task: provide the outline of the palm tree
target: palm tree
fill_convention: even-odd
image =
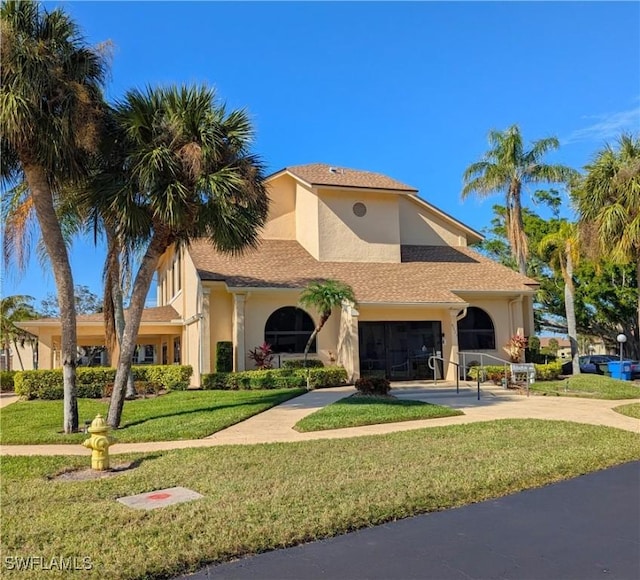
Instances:
[[[500,192],[506,192],[505,204],[507,209],[506,221],[507,237],[511,248],[511,252],[518,265],[519,273],[527,275],[528,241],[523,227],[522,210],[522,187],[528,184],[547,183],[565,183],[578,174],[574,169],[561,165],[551,165],[542,163],[542,159],[545,154],[559,147],[559,141],[554,137],[534,141],[530,150],[525,150],[519,127],[514,125],[502,132],[494,130],[490,131],[488,138],[491,147],[482,160],[472,164],[467,168],[463,175],[464,185],[461,198],[466,199],[472,192],[484,197]]]
[[[55,197],[63,183],[80,179],[86,174],[86,159],[97,147],[102,102],[101,87],[105,74],[105,60],[101,52],[88,47],[71,18],[60,9],[49,12],[35,2],[6,0],[0,8],[2,65],[0,75],[0,152],[2,156],[2,178],[5,183],[24,181],[29,189],[55,279],[61,311],[62,340],[61,349],[64,380],[64,413],[63,426],[65,433],[77,431],[78,415],[75,391],[76,339],[76,321],[74,305],[74,284],[66,247],[55,209]]]
[[[306,366],[309,351],[313,342],[318,334],[324,326],[331,315],[333,308],[339,306],[345,301],[356,304],[355,294],[352,288],[348,285],[342,282],[330,279],[328,280],[310,282],[303,291],[299,299],[299,303],[303,306],[316,309],[320,313],[320,318],[305,347],[304,354],[304,365]]]
[[[538,250],[554,270],[560,271],[565,285],[564,292],[565,309],[568,333],[571,349],[573,375],[580,374],[578,340],[575,307],[575,287],[573,279],[573,270],[579,259],[579,247],[578,230],[576,224],[562,220],[557,231],[547,235],[540,241]]]
[[[607,257],[619,264],[636,264],[638,295],[638,328],[640,328],[640,137],[623,134],[618,140],[617,149],[608,144],[596,154],[592,163],[586,166],[586,176],[572,188],[572,195],[579,214],[579,225],[587,240],[589,248],[601,257]]]
[[[23,346],[25,341],[34,338],[31,334],[16,326],[16,322],[38,318],[38,315],[31,303],[34,299],[30,296],[22,295],[14,295],[0,298],[0,341],[1,347],[4,352],[7,365],[7,370],[9,370],[9,351],[11,344],[13,344],[21,369],[24,370],[24,366],[18,346]]]
[[[204,86],[192,87],[149,88],[144,92],[130,91],[114,111],[116,124],[114,140],[122,156],[122,163],[117,176],[105,180],[94,201],[105,221],[110,225],[121,243],[144,245],[145,249],[134,281],[122,340],[108,419],[108,424],[117,429],[120,423],[128,374],[130,370],[145,301],[155,269],[162,254],[174,244],[178,249],[199,237],[207,237],[217,250],[234,253],[257,246],[259,230],[266,221],[268,200],[260,159],[248,151],[253,133],[246,111],[236,110],[227,113],[223,105],[217,105],[214,91]]]

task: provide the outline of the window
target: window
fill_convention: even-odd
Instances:
[[[466,317],[458,321],[458,338],[460,350],[491,350],[495,349],[495,332],[493,323],[490,317],[485,311],[480,308],[469,306]]]
[[[155,364],[156,362],[155,349],[156,351],[155,345],[137,345],[136,349],[133,356],[133,364]]]
[[[283,307],[272,313],[268,319],[265,326],[265,341],[271,345],[274,353],[303,353],[306,345],[314,329],[314,323],[311,317],[302,309],[295,307]],[[316,353],[316,340],[312,344],[309,352]]]

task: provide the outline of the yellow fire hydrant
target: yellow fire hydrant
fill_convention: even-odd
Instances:
[[[116,442],[116,439],[108,435],[110,428],[106,423],[102,416],[98,414],[93,421],[87,431],[91,433],[91,437],[83,442],[84,447],[92,449],[92,469],[101,471],[109,469],[109,446]]]

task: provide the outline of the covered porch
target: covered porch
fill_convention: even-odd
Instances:
[[[171,306],[144,309],[138,337],[138,348],[132,364],[167,364],[182,363],[183,321]],[[119,355],[119,350],[117,345],[111,353],[106,350],[105,328],[102,313],[77,316],[78,366],[115,366]],[[61,329],[60,320],[55,317],[19,322],[19,326],[36,336],[38,340],[38,369],[55,369],[61,367]]]

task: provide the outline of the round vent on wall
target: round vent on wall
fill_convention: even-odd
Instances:
[[[367,208],[364,203],[358,202],[353,205],[353,213],[358,217],[363,217],[365,216],[367,212]]]

